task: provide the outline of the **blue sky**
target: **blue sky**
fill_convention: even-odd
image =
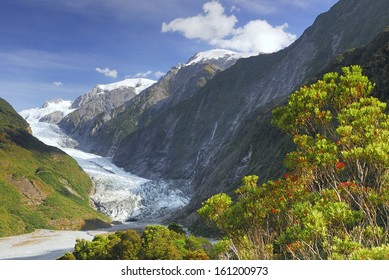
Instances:
[[[196,52],[217,48],[222,48],[245,52],[272,52],[287,46],[302,34],[305,29],[312,24],[317,15],[328,10],[338,0],[203,0],[141,0],[1,0],[0,7],[0,96],[9,102],[18,110],[40,106],[45,100],[57,98],[72,100],[97,84],[105,84],[119,81],[128,77],[144,77],[155,79],[179,63],[184,63]]]

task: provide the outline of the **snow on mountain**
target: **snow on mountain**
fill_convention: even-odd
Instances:
[[[101,91],[98,92],[105,91],[112,91],[121,88],[130,88],[128,87],[134,88],[135,92],[138,94],[145,89],[157,82],[149,79],[141,78],[136,79],[130,78],[118,82],[104,85],[99,85],[95,86]]]
[[[61,112],[63,116],[64,116],[74,111],[76,109],[71,109],[71,107],[72,101],[58,99],[54,99],[54,100],[47,101],[39,108],[25,110],[20,112],[19,114],[24,118],[27,120],[32,121],[38,121],[42,119],[42,118],[51,114],[55,112]]]
[[[185,65],[186,66],[198,63],[203,63],[209,61],[223,59],[228,61],[229,60],[236,60],[240,58],[246,58],[248,57],[258,55],[255,53],[241,53],[228,50],[220,49],[215,49],[207,51],[203,52],[200,52],[196,54],[191,58],[189,60]]]
[[[42,107],[23,111],[19,113],[30,125],[33,135],[46,144],[58,147],[76,160],[83,170],[89,175],[93,182],[95,188],[91,199],[95,204],[97,209],[109,216],[114,220],[121,221],[126,221],[131,219],[152,220],[156,220],[187,204],[190,198],[190,185],[183,181],[151,181],[134,175],[114,165],[110,159],[81,151],[75,148],[78,143],[66,135],[56,124],[44,122],[40,120],[55,112],[61,112],[64,116],[72,111],[70,101],[54,100],[45,103]]]
[[[95,86],[94,88],[75,99],[71,107],[76,109],[88,104],[92,103],[107,106],[107,105],[112,107],[123,105],[127,101],[135,96],[155,83],[157,82],[149,79],[141,78],[134,79],[127,79],[117,82],[109,84],[100,84]],[[108,104],[113,103],[110,105]]]

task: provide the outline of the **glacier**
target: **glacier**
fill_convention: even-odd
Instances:
[[[57,147],[76,160],[80,166],[90,177],[94,185],[94,191],[90,197],[97,210],[98,210],[112,218],[112,220],[121,222],[132,221],[138,221],[157,222],[167,217],[173,212],[189,203],[191,196],[191,185],[189,181],[181,180],[150,180],[139,177],[126,171],[112,163],[111,159],[82,151],[77,148],[78,142],[66,135],[56,124],[50,123],[44,121],[45,116],[55,112],[60,112],[64,116],[72,112],[71,106],[72,102],[59,99],[47,102],[40,108],[28,109],[18,113],[29,123],[33,135],[41,141],[48,145]]]

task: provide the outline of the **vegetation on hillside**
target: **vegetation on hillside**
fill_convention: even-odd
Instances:
[[[308,87],[303,87],[290,96],[286,105],[274,110],[274,123],[282,130],[290,134],[296,149],[288,154],[284,164],[290,171],[284,178],[257,186],[258,176],[248,176],[243,179],[244,185],[236,191],[237,198],[235,202],[226,194],[219,194],[212,197],[205,202],[199,213],[215,224],[226,236],[220,245],[224,250],[220,250],[220,257],[240,259],[389,259],[388,231],[389,227],[388,213],[389,209],[389,118],[385,112],[386,104],[371,96],[374,85],[362,73],[362,69],[358,66],[343,68],[343,74],[329,73],[316,83]]]
[[[134,230],[118,231],[107,236],[101,235],[96,235],[92,241],[87,241],[83,239],[78,239],[73,252],[69,252],[60,258],[60,260],[134,260],[142,259],[147,260],[208,260],[212,255],[212,244],[204,238],[200,238],[193,236],[186,236],[184,230],[178,225],[174,223],[167,228],[161,225],[147,226],[141,235]]]
[[[30,134],[27,122],[13,110],[7,102],[0,98],[0,226],[0,236],[6,236],[20,234],[32,231],[37,228],[62,229],[77,229],[107,226],[109,221],[107,217],[93,209],[89,200],[89,195],[92,190],[92,184],[87,174],[78,166],[77,162],[58,149],[44,144]]]
[[[389,26],[375,37],[373,41],[366,45],[356,48],[350,49],[344,53],[339,55],[327,66],[323,70],[321,74],[329,72],[341,72],[342,67],[346,65],[362,65],[364,75],[368,76],[370,80],[376,84],[376,86],[371,94],[386,103],[389,99]]]

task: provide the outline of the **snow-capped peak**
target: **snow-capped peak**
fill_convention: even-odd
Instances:
[[[72,101],[63,100],[59,99],[55,99],[53,100],[47,101],[39,108],[30,109],[19,112],[20,115],[25,119],[30,122],[34,122],[33,121],[37,122],[43,117],[55,112],[60,112],[65,116],[75,110],[71,108]]]
[[[135,89],[136,94],[138,94],[145,89],[149,87],[153,84],[157,82],[156,81],[148,79],[142,78],[130,78],[114,83],[103,85],[97,85],[96,88],[102,91],[111,91],[122,88],[127,88],[131,87]]]
[[[246,58],[248,57],[258,55],[255,53],[243,53],[235,52],[230,50],[218,49],[214,49],[208,51],[200,52],[196,54],[191,58],[189,60],[185,65],[187,66],[192,64],[204,62],[212,60],[222,59],[229,60],[236,60],[240,58]]]
[[[56,99],[54,99],[46,101],[41,107],[41,108],[54,107],[59,107],[66,106],[65,104],[69,101],[65,101],[59,98]]]

